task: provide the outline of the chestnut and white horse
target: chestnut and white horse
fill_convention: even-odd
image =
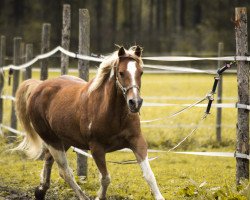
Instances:
[[[67,161],[65,152],[72,146],[82,149],[90,150],[101,175],[100,182],[101,186],[96,199],[106,199],[106,192],[111,179],[106,166],[105,154],[114,151],[124,148],[129,148],[133,151],[140,166],[143,172],[143,175],[150,187],[156,200],[163,200],[164,198],[160,192],[154,175],[150,167],[147,155],[147,144],[141,133],[139,113],[143,100],[140,96],[141,78],[143,72],[141,55],[142,49],[138,46],[134,46],[127,50],[122,47],[106,59],[101,63],[96,76],[93,80],[86,82],[76,77],[70,76],[63,76],[51,80],[39,81],[31,79],[24,82],[20,85],[16,95],[16,107],[17,115],[26,132],[24,139],[17,149],[26,151],[29,156],[33,158],[38,158],[43,155],[45,161],[41,177],[41,184],[36,188],[35,193],[36,199],[44,199],[47,190],[49,190],[51,169],[54,161],[57,163],[60,175],[70,186],[81,200],[89,199],[76,182]]]

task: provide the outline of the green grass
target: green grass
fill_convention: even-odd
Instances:
[[[154,154],[150,153],[149,157],[158,156],[156,160],[151,162],[152,168],[158,181],[160,189],[166,199],[208,199],[216,193],[225,193],[225,199],[229,199],[234,196],[237,199],[247,199],[246,194],[243,195],[235,190],[235,159],[231,158],[204,157],[198,156],[182,155],[171,153],[162,153]],[[5,150],[10,148],[3,138],[0,138],[0,199],[18,191],[27,195],[32,196],[33,190],[39,183],[40,170],[42,169],[42,161],[32,161],[28,160],[21,154],[6,152]],[[143,75],[142,97],[155,96],[198,97],[204,97],[211,89],[213,82],[213,76],[205,75],[148,74]],[[182,127],[181,124],[190,125],[196,125],[204,113],[205,108],[193,108],[179,116],[150,124],[153,128],[146,125],[142,125],[142,131],[148,142],[151,148],[163,149],[167,150],[175,145],[193,129],[191,128]],[[112,182],[108,191],[109,199],[152,199],[149,188],[143,179],[138,165],[119,165],[108,163],[108,168],[112,178]],[[215,123],[216,109],[212,108],[211,113],[194,135],[182,144],[177,150],[218,151],[234,151],[236,130],[230,127],[222,128],[222,134],[223,142],[220,144],[216,142],[215,129]],[[55,164],[52,174],[52,183],[51,188],[48,193],[48,199],[74,199],[75,195],[58,175],[57,168]],[[99,187],[99,174],[93,160],[89,159],[89,175],[87,181],[78,181],[87,194],[94,197]],[[177,106],[172,107],[144,107],[141,111],[141,120],[151,119],[167,116],[181,108]],[[223,97],[237,97],[237,84],[235,75],[226,75],[224,78],[223,89]],[[223,124],[234,126],[236,123],[236,109],[223,109]],[[115,152],[107,155],[107,160],[119,161],[135,158],[131,153]],[[145,98],[145,102],[174,103],[192,103],[196,100],[179,100],[149,99]],[[5,100],[4,121],[5,124],[9,124],[10,114],[10,102]],[[69,151],[70,166],[75,170],[76,169],[75,154]],[[58,76],[58,73],[50,73],[50,77]],[[199,187],[205,180],[207,184],[203,187]],[[9,93],[10,88],[6,87],[5,93]],[[34,77],[38,79],[38,73],[34,73]],[[233,102],[233,100],[223,101],[226,102]],[[215,187],[221,187],[215,191]]]

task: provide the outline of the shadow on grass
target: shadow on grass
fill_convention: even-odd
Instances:
[[[0,200],[30,200],[34,199],[34,193],[33,195],[34,189],[31,189],[27,191],[24,191],[17,188],[13,188],[6,186],[1,186],[0,184]],[[116,195],[112,196],[108,196],[107,199],[108,200],[132,200],[133,198]],[[46,200],[58,200],[58,195],[53,193],[53,192],[48,191],[46,196]],[[69,200],[67,199],[74,200],[78,200],[78,199],[74,194],[73,196],[69,197],[68,196],[64,198],[62,197],[59,199],[64,200]],[[96,198],[92,196],[90,199],[93,200]]]
[[[6,186],[1,186],[0,184],[0,200],[4,199],[5,200],[29,200],[33,199],[31,193],[31,191],[24,192],[24,191],[14,188],[13,188]]]

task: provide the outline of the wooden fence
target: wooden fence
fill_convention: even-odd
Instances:
[[[235,13],[236,48],[236,56],[245,56],[247,52],[247,19],[246,8],[236,8]],[[249,111],[242,109],[238,109],[237,138],[237,145],[236,152],[249,155]],[[89,49],[90,45],[90,18],[88,10],[84,9],[79,9],[79,42],[78,51],[80,54],[89,55],[90,53]],[[237,64],[238,90],[238,103],[249,105],[249,68],[245,61],[238,61]],[[14,40],[14,49],[13,62],[16,66],[33,58],[33,44],[27,44],[25,45],[20,37],[16,37]],[[69,49],[70,45],[71,10],[69,5],[64,5],[63,10],[63,14],[62,41],[61,46],[66,49]],[[236,181],[239,185],[240,178],[249,178],[249,160],[240,158],[236,158],[237,162],[237,176]],[[47,53],[50,49],[50,40],[51,24],[45,23],[42,28],[41,47],[41,53]],[[87,176],[87,157],[77,154],[77,172],[78,176]],[[89,61],[79,60],[78,65],[79,76],[88,82],[89,76]],[[0,66],[5,66],[6,48],[6,40],[5,36],[1,36],[0,55]],[[48,59],[43,59],[40,63],[41,72],[40,79],[44,80],[48,78]],[[14,70],[13,73],[12,94],[14,97],[18,87],[20,74],[20,70]],[[69,57],[67,55],[61,54],[61,74],[68,74]],[[217,112],[216,131],[216,136],[218,141],[221,142],[221,109],[218,108]],[[11,127],[17,130],[17,120],[14,107],[14,103],[12,100],[11,115]],[[31,78],[32,74],[32,67],[27,67],[25,71],[21,71],[23,79]],[[0,125],[3,121],[3,101],[0,97]],[[0,95],[4,86],[3,73],[0,73]],[[222,86],[220,84],[218,94],[218,103],[221,103],[222,93]],[[223,52],[223,44],[219,44],[218,56],[222,56]],[[9,137],[11,142],[14,137]],[[221,66],[221,62],[218,62],[218,66]],[[8,134],[12,136],[13,132]]]
[[[78,50],[80,54],[89,55],[90,41],[90,18],[89,13],[87,9],[79,9],[79,46]],[[30,61],[33,57],[33,44],[26,44],[26,49],[24,47],[24,43],[20,37],[15,37],[13,41],[14,43],[13,64],[18,65]],[[62,33],[62,37],[61,46],[68,50],[70,47],[70,38],[71,16],[71,9],[70,5],[66,4],[63,6]],[[50,50],[50,46],[51,24],[47,23],[42,24],[41,45],[41,54],[48,52]],[[77,153],[77,176],[87,176],[87,158],[82,155]],[[10,70],[9,79],[12,80],[12,96],[15,96],[20,81],[20,70]],[[79,60],[78,65],[79,77],[87,81],[88,81],[89,77],[89,64],[87,61]],[[0,54],[0,66],[5,66],[6,50],[6,37],[1,35]],[[40,61],[40,70],[41,68],[40,79],[45,81],[48,77],[48,68],[49,64],[48,59],[44,59]],[[69,57],[65,54],[61,54],[61,74],[68,74]],[[11,112],[11,128],[17,129],[17,119],[14,106],[14,101],[12,101]],[[23,73],[22,78],[24,80],[32,77],[32,67],[27,67],[25,71],[21,71]],[[3,100],[4,99],[0,98],[0,125],[3,121]],[[3,73],[0,73],[0,93],[1,95],[4,85],[4,80]],[[8,133],[9,142],[13,142],[15,134],[11,132]],[[24,53],[24,49],[26,50]]]

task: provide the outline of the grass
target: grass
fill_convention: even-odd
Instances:
[[[152,168],[158,181],[160,189],[166,199],[176,200],[177,199],[215,199],[217,192],[222,199],[247,199],[247,195],[236,190],[235,181],[235,159],[229,158],[206,157],[186,155],[182,155],[171,153],[150,153],[149,157],[158,156],[156,160],[151,162]],[[42,161],[32,161],[28,160],[21,154],[15,153],[11,153],[5,150],[10,148],[10,145],[6,143],[4,138],[0,138],[0,198],[9,198],[16,194],[19,199],[28,198],[33,195],[33,188],[39,184],[39,175],[42,168]],[[176,100],[157,98],[153,99],[148,97],[157,96],[196,97],[204,97],[211,89],[213,82],[213,76],[205,75],[148,74],[144,74],[143,79],[142,96],[146,97],[144,101],[148,102],[169,103],[193,103],[195,100]],[[222,129],[222,134],[223,142],[219,144],[216,140],[215,127],[215,123],[216,109],[212,108],[211,113],[206,120],[193,136],[180,146],[177,150],[218,151],[234,151],[236,130],[233,128],[236,123],[236,109],[224,109],[223,114],[222,123],[227,126]],[[192,128],[188,126],[197,124],[204,112],[205,108],[193,108],[177,117],[146,125],[142,124],[142,131],[148,142],[151,148],[165,149],[166,150],[172,147],[190,132]],[[138,165],[119,165],[108,163],[108,168],[112,178],[112,182],[108,191],[109,199],[137,199],[152,199],[149,189],[142,177],[142,174]],[[52,183],[47,199],[76,199],[75,195],[58,175],[56,164],[52,172]],[[78,182],[88,195],[94,197],[98,189],[99,174],[93,160],[89,159],[88,163],[89,167],[87,182],[77,178]],[[167,116],[181,108],[173,105],[173,107],[143,107],[141,111],[141,120],[151,119]],[[235,75],[225,75],[223,85],[223,97],[236,97],[236,89],[237,84]],[[130,159],[134,159],[134,156],[130,153],[115,152],[107,155],[107,160],[118,161]],[[9,124],[9,118],[10,102],[5,100],[4,121],[5,124]],[[75,155],[69,150],[68,155],[71,168],[76,169]],[[50,73],[50,77],[58,76],[58,73]],[[10,88],[6,87],[5,93],[9,93]],[[34,77],[38,79],[38,73],[34,73]]]

